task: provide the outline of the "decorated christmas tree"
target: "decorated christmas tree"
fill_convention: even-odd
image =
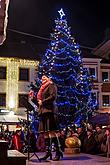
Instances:
[[[80,52],[80,47],[75,41],[71,34],[70,27],[68,27],[67,22],[62,8],[59,12],[59,16],[60,17],[55,20],[55,27],[53,33],[51,34],[50,41],[48,48],[43,56],[42,60],[39,66],[36,81],[36,92],[34,92],[34,97],[32,98],[35,98],[37,93],[37,89],[39,88],[41,76],[45,74],[52,78],[52,79],[56,84],[58,88],[57,107],[58,105],[58,115],[61,126],[62,127],[64,127],[73,123],[75,123],[79,124],[83,121],[87,120],[90,114],[91,116],[92,114],[95,109],[96,105],[96,99],[94,103],[92,102],[92,97],[91,92],[92,94],[92,85],[90,77],[88,72],[87,69],[83,68],[82,57],[81,50]]]
[[[97,109],[98,107],[98,105],[95,93],[92,92],[93,83],[92,80],[92,75],[91,77],[87,69],[88,68],[83,68],[83,66],[81,66],[76,85],[77,89],[77,97],[79,102],[76,113],[75,112],[76,118],[76,123],[80,123],[84,120],[85,121],[87,120],[88,122],[89,117],[91,117]]]

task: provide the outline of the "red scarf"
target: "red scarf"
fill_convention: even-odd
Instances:
[[[41,86],[39,91],[37,95],[37,100],[42,100],[42,94],[44,90],[48,85],[52,83],[50,80],[48,81],[47,81],[44,83],[42,83],[42,86]]]

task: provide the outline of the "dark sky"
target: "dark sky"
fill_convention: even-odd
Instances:
[[[110,8],[107,0],[75,0],[10,0],[8,20],[8,29],[13,29],[27,33],[40,36],[49,38],[51,32],[55,25],[54,21],[58,16],[58,12],[57,12],[61,7],[63,8],[67,18],[68,24],[71,28],[71,32],[73,36],[80,45],[88,46],[90,47],[94,47],[98,45],[99,43],[103,41],[104,37],[104,32],[107,27],[110,27],[110,14],[109,12]],[[14,41],[15,40],[19,39],[19,34],[16,34],[16,38],[14,33],[8,31],[9,35],[9,39]],[[27,40],[38,43],[42,43],[45,41],[35,38],[31,37],[27,37]],[[22,38],[24,36],[20,36]]]

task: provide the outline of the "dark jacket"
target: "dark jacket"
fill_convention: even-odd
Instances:
[[[49,84],[44,90],[42,94],[42,106],[39,106],[38,116],[39,115],[49,112],[52,113],[56,113],[57,112],[57,108],[55,104],[56,99],[57,95],[57,88],[55,84],[53,83],[51,84]]]
[[[89,139],[87,136],[86,136],[84,140],[83,147],[83,152],[87,153],[88,154],[96,154],[96,143],[95,139],[93,135],[91,135]]]

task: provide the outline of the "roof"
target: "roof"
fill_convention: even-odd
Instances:
[[[104,59],[104,57],[101,61],[101,63],[106,64],[110,64],[110,59]]]
[[[96,116],[91,117],[89,122],[96,125],[96,124],[105,125],[109,125],[110,123],[110,114],[108,113],[99,113],[95,115]]]
[[[92,53],[92,49],[87,48],[83,48],[82,46],[81,53],[83,58],[96,58],[100,59],[102,57],[97,56]]]
[[[108,40],[105,40],[94,49],[93,52],[94,54],[99,56],[103,58],[109,59],[110,51],[110,39],[106,39]]]
[[[7,109],[1,108],[0,109],[0,123],[11,124],[13,124],[20,123],[20,119],[26,120],[26,116],[24,116],[13,114],[15,112]],[[12,114],[12,112],[13,112],[13,113]]]
[[[46,49],[48,46],[48,45],[43,43],[41,44],[42,43],[37,44],[29,43],[25,41],[20,41],[22,42],[5,42],[1,45],[0,46],[0,57],[14,57],[33,60],[38,60],[39,62],[42,58],[44,52],[45,54]],[[80,48],[82,57],[85,58],[96,58],[100,59],[101,57],[98,56],[93,54],[92,52],[92,48],[88,48],[88,47],[81,46]]]
[[[18,118],[19,117],[15,115],[11,116],[13,115],[0,115],[0,123],[7,123],[14,124],[15,122],[15,124],[20,122]]]

